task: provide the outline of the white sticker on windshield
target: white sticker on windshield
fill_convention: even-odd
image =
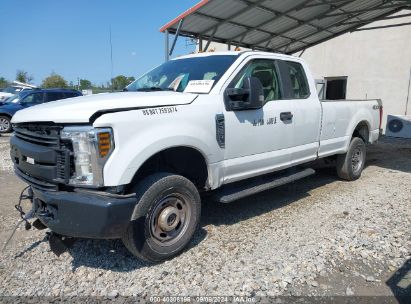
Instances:
[[[191,80],[187,85],[187,86],[184,91],[186,93],[209,93],[211,90],[214,83],[214,80]]]

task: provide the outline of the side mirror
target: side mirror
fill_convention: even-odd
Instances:
[[[255,77],[245,77],[243,84],[243,88],[238,89],[236,88],[229,88],[225,91],[229,100],[229,105],[231,110],[244,110],[259,109],[263,107],[264,101],[264,92],[263,87],[259,79]]]

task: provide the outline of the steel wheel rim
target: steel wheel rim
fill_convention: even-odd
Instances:
[[[10,127],[10,122],[6,119],[4,118],[0,118],[0,131],[7,131]]]
[[[352,157],[351,164],[352,162],[352,168],[354,173],[358,173],[359,170],[360,172],[363,162],[363,150],[358,147],[356,148],[355,148],[353,152]]]
[[[151,214],[150,223],[150,233],[153,237],[153,239],[159,246],[169,246],[175,244],[185,233],[191,219],[192,211],[191,199],[190,201],[187,196],[176,193],[171,194],[167,195],[159,200]]]

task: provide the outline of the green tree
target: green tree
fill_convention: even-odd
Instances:
[[[30,83],[34,78],[32,75],[28,75],[28,73],[26,71],[22,70],[17,70],[16,75],[16,80],[20,82],[26,83]]]
[[[55,73],[52,73],[52,74],[44,79],[42,83],[42,87],[45,88],[67,88],[68,86],[67,81],[61,76]]]
[[[0,88],[4,88],[8,86],[8,82],[4,77],[0,77]]]
[[[112,79],[112,86],[113,90],[117,91],[121,91],[122,90],[129,84],[133,81],[134,81],[134,77],[127,77],[123,75],[119,75]]]
[[[80,90],[89,89],[92,87],[91,81],[90,81],[86,79],[80,79]]]

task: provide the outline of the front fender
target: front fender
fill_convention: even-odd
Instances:
[[[111,126],[114,132],[115,144],[115,148],[104,168],[104,182],[105,186],[114,186],[128,184],[131,182],[135,174],[145,161],[157,153],[169,148],[178,147],[190,147],[195,149],[201,153],[204,157],[208,166],[211,164],[222,161],[224,156],[223,151],[218,145],[215,133],[215,114],[212,114],[211,110],[192,109],[188,107],[181,106],[176,112],[167,116],[144,116],[140,110],[108,114],[97,120],[94,126]]]

